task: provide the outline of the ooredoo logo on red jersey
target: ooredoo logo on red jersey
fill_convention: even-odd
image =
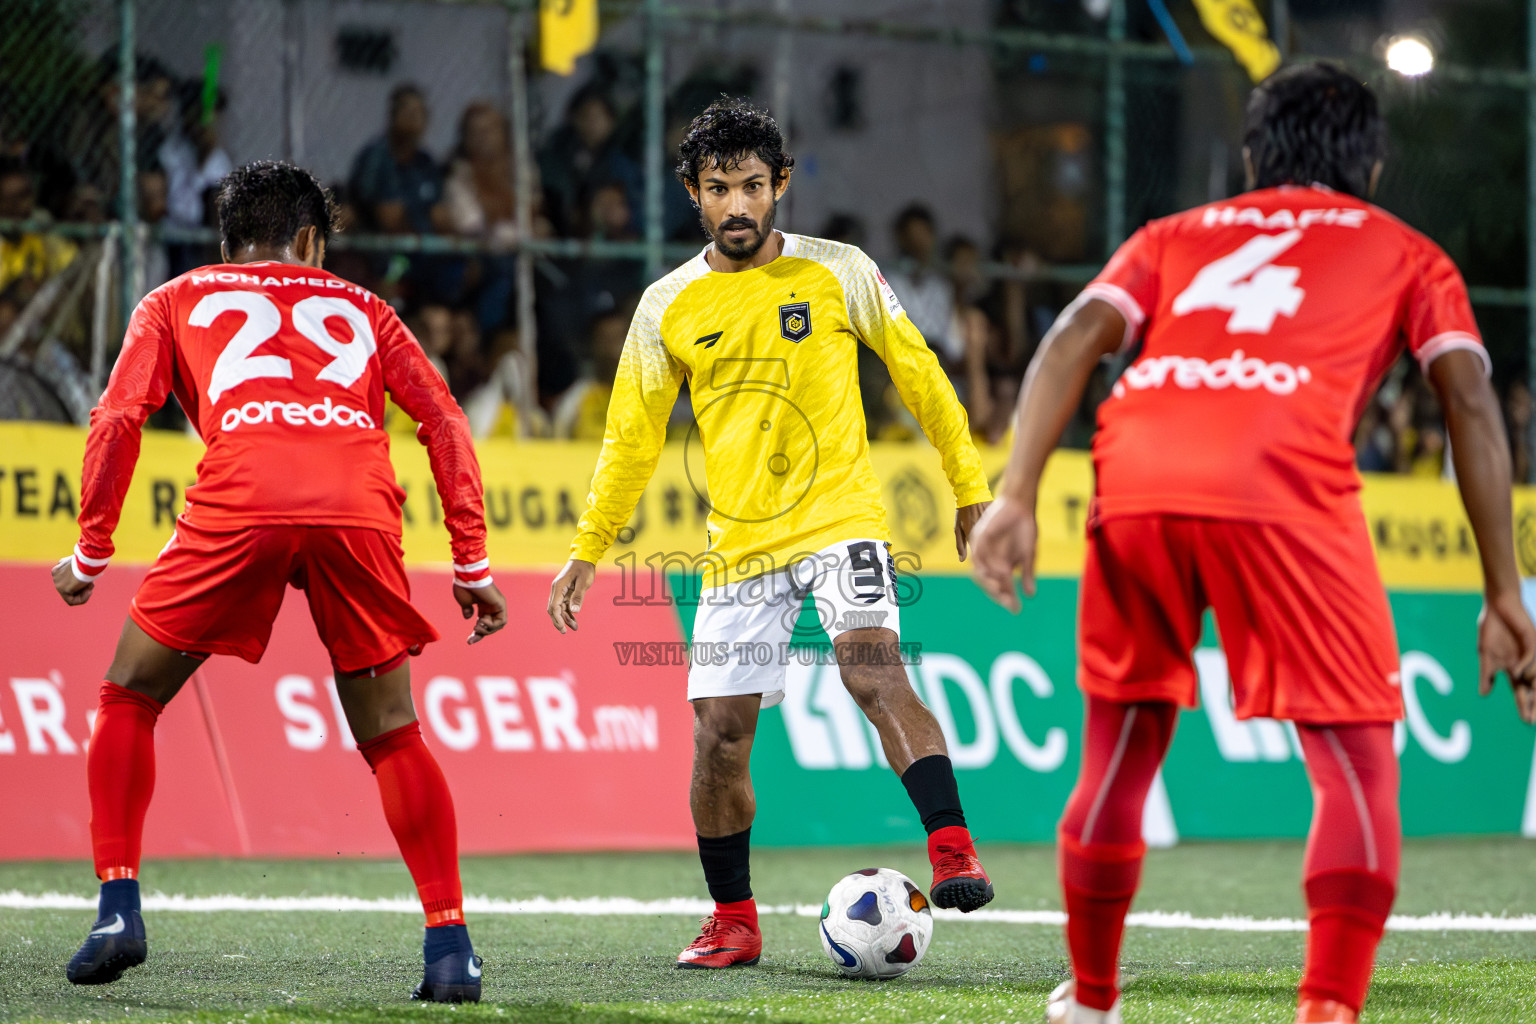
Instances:
[[[1237,349],[1228,357],[1211,360],[1173,355],[1148,358],[1128,367],[1113,389],[1115,397],[1124,397],[1126,389],[1143,390],[1163,387],[1170,379],[1175,386],[1189,390],[1204,388],[1218,390],[1233,387],[1243,390],[1263,389],[1274,395],[1289,395],[1311,380],[1311,371],[1305,366],[1293,366],[1282,361],[1268,362]]]
[[[302,403],[273,400],[248,402],[236,408],[227,409],[222,415],[221,426],[224,431],[232,431],[244,424],[283,423],[293,426],[352,426],[372,430],[376,425],[367,412],[346,405],[336,404],[327,396],[322,402],[306,406]]]

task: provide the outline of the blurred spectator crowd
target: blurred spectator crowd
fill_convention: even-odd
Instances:
[[[1362,472],[1390,473],[1431,478],[1451,478],[1454,474],[1448,441],[1438,401],[1414,362],[1406,357],[1391,369],[1380,387],[1363,411],[1355,432],[1356,462]],[[1532,481],[1532,394],[1525,380],[1516,378],[1501,389],[1504,418],[1512,461],[1512,476],[1516,482]]]
[[[368,287],[395,306],[463,404],[477,436],[601,438],[614,371],[644,279],[640,261],[602,258],[539,259],[532,279],[537,345],[522,346],[518,333],[517,198],[509,121],[494,102],[474,102],[458,113],[455,143],[441,156],[423,148],[432,111],[422,89],[406,83],[391,91],[379,134],[356,154],[346,180],[333,183],[343,229],[355,235],[447,237],[473,245],[332,248],[328,269]],[[0,220],[25,224],[0,231],[0,359],[27,358],[73,413],[91,398],[80,382],[90,361],[92,292],[105,246],[87,233],[67,238],[54,224],[103,225],[116,214],[123,178],[119,136],[119,66],[111,52],[97,63],[95,86],[62,126],[45,138],[30,138],[0,111]],[[1039,280],[1040,257],[1007,238],[989,245],[961,234],[944,235],[932,210],[914,201],[887,227],[898,258],[885,268],[889,282],[940,361],[966,407],[978,442],[1005,441],[1016,395],[1038,343],[1077,288]],[[212,227],[215,186],[235,164],[218,137],[224,96],[200,80],[179,81],[159,62],[142,57],[134,67],[136,202],[140,223],[137,294],[218,257],[217,247],[190,230]],[[642,237],[639,138],[601,86],[579,90],[538,149],[528,230],[535,237],[637,242]],[[1364,411],[1356,436],[1357,462],[1363,471],[1435,476],[1448,474],[1446,437],[1434,397],[1410,361],[1397,365]],[[860,347],[862,398],[871,439],[908,440],[922,436],[876,355]],[[1518,480],[1530,479],[1532,396],[1519,381],[1508,390],[1505,406]],[[685,190],[672,181],[665,192],[664,231],[669,242],[703,242]],[[1095,410],[1120,366],[1099,368],[1064,442],[1084,448],[1092,437]],[[864,247],[871,241],[858,215],[837,213],[814,233]],[[675,433],[684,435],[692,421],[685,392],[674,417]],[[157,416],[157,426],[184,426],[178,410]],[[668,118],[673,143],[686,119]],[[414,429],[397,413],[391,426]]]
[[[24,361],[58,396],[68,417],[76,419],[93,401],[89,373],[93,335],[121,337],[122,324],[116,315],[115,247],[107,244],[99,230],[118,214],[124,179],[121,139],[121,70],[115,49],[93,64],[80,95],[44,128],[26,127],[18,104],[0,103],[0,220],[22,223],[0,231],[0,357],[13,365]],[[171,242],[156,227],[195,229],[210,223],[212,188],[234,166],[218,139],[218,118],[225,98],[199,81],[178,81],[160,61],[139,57],[132,69],[136,126],[131,176],[139,218],[146,228],[138,238],[134,290],[140,295],[175,275],[208,261],[208,246]],[[101,346],[108,361],[115,352],[116,343]],[[38,415],[61,412],[51,407],[33,410]],[[62,222],[77,230],[66,234],[55,226]],[[162,422],[175,424],[174,409]]]

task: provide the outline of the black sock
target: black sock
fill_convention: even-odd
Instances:
[[[711,898],[718,903],[733,903],[751,899],[753,895],[750,884],[749,857],[750,828],[738,833],[722,837],[697,836],[700,859]]]
[[[952,826],[966,827],[951,760],[944,754],[928,756],[914,761],[902,775],[901,780],[919,814],[926,832],[930,835],[941,828]]]
[[[106,882],[101,885],[98,906],[98,920],[107,920],[115,914],[141,910],[139,884],[137,880],[125,878]]]

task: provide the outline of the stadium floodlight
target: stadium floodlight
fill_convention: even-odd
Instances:
[[[1387,45],[1385,55],[1386,64],[1392,70],[1406,77],[1417,77],[1428,73],[1434,68],[1435,56],[1429,45],[1422,39],[1415,36],[1405,35],[1394,37]]]

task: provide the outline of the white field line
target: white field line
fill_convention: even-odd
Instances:
[[[420,914],[420,904],[415,898],[367,899],[343,896],[291,897],[248,897],[232,895],[197,897],[151,893],[142,897],[144,910],[200,913],[237,912],[317,913],[322,912],[378,912]],[[464,901],[468,915],[643,916],[704,916],[713,910],[711,901],[685,898],[650,900],[607,898],[506,900],[471,896]],[[1229,916],[1203,918],[1180,912],[1149,911],[1129,914],[1127,923],[1133,927],[1234,932],[1305,932],[1306,920]],[[1511,917],[1442,913],[1418,916],[1398,915],[1389,919],[1388,930],[1424,932],[1454,931],[1520,933],[1536,932],[1536,914]],[[948,921],[1061,927],[1066,922],[1063,912],[984,909],[966,915],[953,910],[936,910],[935,917]],[[13,890],[0,893],[0,909],[39,910],[94,910],[97,904],[94,898],[59,893],[29,894]],[[760,905],[759,914],[817,917],[821,910],[817,904]]]

